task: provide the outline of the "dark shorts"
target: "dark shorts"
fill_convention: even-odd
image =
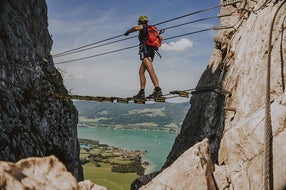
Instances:
[[[155,52],[153,48],[149,46],[146,46],[146,48],[140,48],[139,52],[140,58],[140,60],[142,60],[147,57],[151,57],[152,61],[153,61],[155,54]]]

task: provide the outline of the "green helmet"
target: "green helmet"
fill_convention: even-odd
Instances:
[[[138,19],[138,24],[145,23],[149,22],[148,21],[148,17],[146,16],[140,16]]]

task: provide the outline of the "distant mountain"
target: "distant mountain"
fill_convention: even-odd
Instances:
[[[79,113],[79,127],[96,127],[105,128],[128,129],[138,129],[159,130],[174,131],[178,132],[183,121],[190,106],[189,102],[179,103],[153,103],[144,105],[131,103],[127,104],[112,103],[96,102],[78,101],[74,101],[74,105],[75,105]]]

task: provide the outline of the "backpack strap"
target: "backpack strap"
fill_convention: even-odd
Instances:
[[[143,25],[143,29],[139,32],[139,34],[138,38],[141,44],[144,44],[146,42],[148,35],[148,30],[147,32],[148,25],[146,24],[141,24]]]
[[[154,50],[155,53],[161,58],[162,58],[161,54],[157,51],[159,50]]]

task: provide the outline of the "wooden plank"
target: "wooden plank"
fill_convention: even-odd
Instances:
[[[126,98],[118,98],[116,99],[117,103],[123,103],[128,104],[129,102],[130,101]]]
[[[185,91],[182,91],[177,90],[169,92],[171,94],[178,94],[180,97],[189,98],[189,92]]]
[[[179,91],[179,95],[180,97],[189,98],[189,93],[185,91]]]
[[[165,99],[167,98],[163,97],[158,97],[154,98],[154,101],[157,102],[165,102]]]
[[[146,100],[144,99],[134,99],[134,103],[139,104],[145,104],[146,102]]]

